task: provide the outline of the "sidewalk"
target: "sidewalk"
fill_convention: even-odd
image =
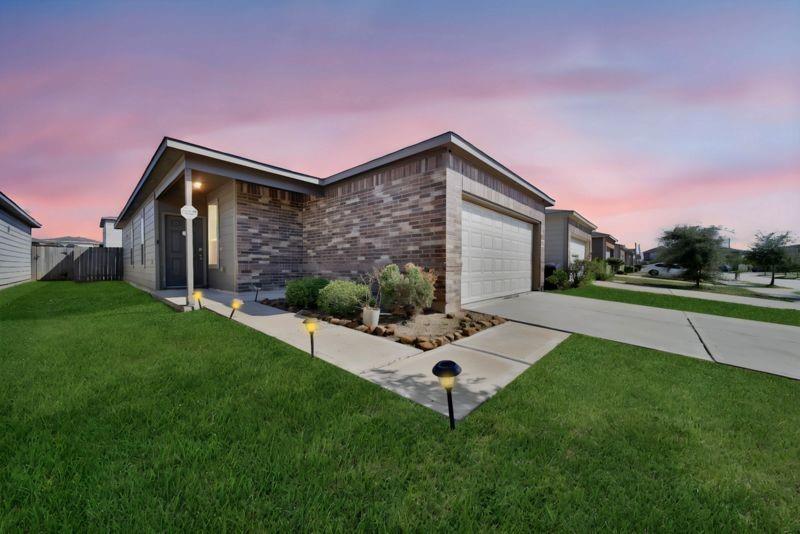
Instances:
[[[501,389],[570,335],[561,332],[510,322],[485,330],[475,335],[427,352],[385,338],[369,335],[346,327],[320,322],[315,338],[315,353],[317,357],[442,414],[448,414],[445,394],[431,371],[437,361],[447,359],[455,360],[463,369],[453,393],[455,417],[460,420]],[[244,306],[233,315],[234,320],[306,352],[310,350],[309,336],[302,323],[304,317],[255,302],[253,291],[234,295],[245,302]],[[203,308],[227,317],[231,314],[230,304],[234,293],[206,288],[203,292]],[[183,309],[186,303],[185,292],[181,290],[155,292],[154,296],[169,303],[172,307]]]
[[[655,287],[604,281],[597,281],[593,283],[599,287],[662,294],[706,300],[725,302],[747,305],[781,309],[789,309],[800,310],[800,302],[791,302],[758,298],[714,293],[695,290],[678,289]]]

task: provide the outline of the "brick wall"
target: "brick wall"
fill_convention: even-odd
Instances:
[[[305,269],[309,272],[332,278],[355,278],[360,274],[390,263],[403,264],[409,262],[434,269],[439,276],[436,293],[437,307],[443,309],[445,290],[445,206],[446,200],[444,150],[397,163],[375,172],[368,173],[325,187],[324,196],[311,198],[304,208],[304,229]]]
[[[302,217],[304,204],[307,197],[300,194],[243,182],[236,182],[236,239],[238,263],[237,286],[239,290],[248,290],[251,283],[259,283],[264,290],[283,287],[285,281],[303,276],[304,270],[303,228]]]

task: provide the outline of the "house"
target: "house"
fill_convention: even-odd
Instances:
[[[41,224],[7,196],[0,191],[0,288],[27,281],[31,279],[31,246],[32,240],[31,233],[33,228],[41,228]]]
[[[547,208],[545,212],[545,263],[556,269],[564,269],[577,260],[586,260],[591,259],[592,240],[592,232],[598,227],[576,211]]]
[[[643,263],[652,263],[658,261],[658,256],[661,251],[665,248],[660,246],[653,248],[647,250],[642,253],[642,259]]]
[[[609,234],[600,232],[593,231],[591,235],[592,237],[592,259],[601,259],[605,260],[615,257],[616,251],[615,246],[618,240]]]
[[[95,240],[78,236],[60,236],[62,237],[48,238],[39,238],[33,240],[32,244],[38,246],[67,247],[74,247],[78,246],[83,247],[99,247],[101,243]]]
[[[625,246],[624,249],[624,256],[623,258],[625,266],[632,267],[636,264],[636,249]]]
[[[114,216],[103,216],[100,220],[100,226],[103,230],[102,246],[107,248],[114,247],[122,247],[122,231],[116,228],[115,225],[117,218]]]
[[[434,269],[438,276],[434,307],[451,312],[465,303],[539,289],[543,284],[545,208],[555,203],[551,197],[455,133],[447,132],[327,177],[316,177],[171,138],[163,139],[119,215],[115,227],[122,230],[126,281],[146,289],[185,288],[190,302],[193,287],[211,287],[226,290],[249,290],[254,283],[264,289],[283,287],[286,281],[307,275],[350,279],[384,264],[412,262]]]

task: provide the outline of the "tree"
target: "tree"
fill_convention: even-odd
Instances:
[[[788,256],[785,247],[791,242],[791,236],[790,232],[777,233],[773,232],[766,234],[758,232],[755,239],[750,249],[746,255],[747,260],[753,264],[771,271],[771,279],[770,286],[775,286],[775,274],[776,270],[788,262]]]
[[[664,249],[659,253],[659,260],[664,263],[677,264],[686,269],[685,277],[695,282],[696,287],[700,287],[700,282],[705,279],[712,279],[716,274],[720,259],[723,240],[719,233],[720,227],[716,226],[701,227],[697,226],[679,225],[672,229],[665,231],[659,240]]]

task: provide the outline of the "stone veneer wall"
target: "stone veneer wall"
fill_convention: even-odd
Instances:
[[[260,284],[263,289],[282,288],[286,281],[303,276],[305,272],[304,266],[303,229],[302,215],[306,197],[302,194],[236,181],[236,233],[238,265],[236,285],[239,290],[248,290],[251,283]]]
[[[307,272],[331,278],[356,278],[361,274],[390,263],[401,265],[410,262],[434,269],[439,276],[436,292],[436,308],[444,309],[445,269],[445,206],[446,202],[444,150],[426,154],[326,186],[323,196],[311,198],[305,207],[303,215],[304,227],[305,268]]]

